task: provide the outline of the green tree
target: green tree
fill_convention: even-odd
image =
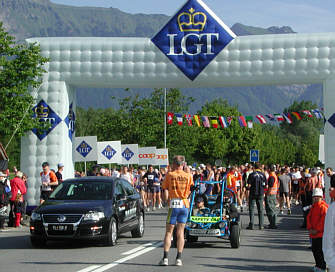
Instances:
[[[5,146],[14,133],[17,138],[14,139],[14,148],[13,152],[17,151],[19,144],[19,137],[33,128],[38,128],[40,129],[47,128],[32,117],[32,108],[36,101],[31,94],[31,89],[40,87],[41,81],[41,77],[44,72],[43,65],[49,60],[40,55],[40,47],[34,44],[29,45],[25,44],[16,44],[14,37],[9,35],[5,30],[1,21],[0,24],[0,102],[0,138]]]
[[[295,161],[297,164],[306,165],[312,166],[316,164],[318,160],[319,146],[319,139],[320,131],[322,131],[324,125],[322,119],[318,119],[314,117],[311,118],[304,114],[300,114],[303,120],[298,120],[295,116],[292,117],[293,121],[291,125],[284,121],[280,126],[286,138],[290,140],[295,146],[297,150]],[[284,112],[292,113],[293,112],[297,112],[301,113],[303,110],[307,110],[316,109],[318,106],[310,101],[303,101],[299,102],[295,101],[291,106],[284,110]]]

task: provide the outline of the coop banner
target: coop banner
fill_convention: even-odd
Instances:
[[[156,149],[156,165],[164,166],[169,165],[168,149]]]
[[[138,154],[139,161],[139,165],[156,165],[156,147],[143,147],[139,148],[139,156]]]

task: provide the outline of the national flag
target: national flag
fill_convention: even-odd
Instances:
[[[182,114],[175,114],[175,115],[177,119],[178,125],[181,126],[183,125],[183,119]]]
[[[173,120],[174,113],[168,112],[167,115],[167,122],[170,126],[171,124],[172,126]]]
[[[287,122],[288,124],[292,124],[292,118],[290,114],[291,113],[284,113],[283,116]]]
[[[284,117],[280,114],[274,114],[275,117],[278,122],[280,122],[284,121]]]
[[[201,126],[200,119],[199,115],[194,115],[193,117],[198,127],[200,127]]]
[[[319,111],[321,110],[315,109],[313,110],[311,110],[314,114],[316,117],[316,118],[320,119],[324,117],[323,116],[321,112]]]
[[[275,117],[271,114],[266,114],[266,117],[271,121],[275,121]]]
[[[293,114],[298,120],[302,120],[302,119],[301,115],[297,112],[292,112],[292,116]]]
[[[309,117],[313,117],[312,113],[308,110],[302,110],[304,111],[301,111]]]
[[[220,116],[219,119],[220,125],[221,123],[222,128],[226,128],[230,125],[229,124],[227,120],[226,117],[222,116]]]
[[[204,127],[209,128],[210,128],[210,125],[209,120],[207,116],[201,116],[203,124]]]
[[[192,126],[192,115],[188,114],[185,114],[185,117],[187,121],[188,125],[188,126]]]
[[[256,117],[259,121],[261,124],[265,124],[266,122],[266,121],[263,115],[256,115]]]
[[[245,119],[247,122],[248,128],[253,128],[253,117],[251,116],[246,116]]]
[[[218,128],[218,122],[217,117],[210,117],[210,120],[213,128]]]
[[[239,123],[241,127],[247,127],[247,125],[246,120],[244,116],[239,116],[238,119]]]
[[[228,124],[231,125],[231,123],[233,119],[233,117],[231,116],[229,117],[227,117]]]

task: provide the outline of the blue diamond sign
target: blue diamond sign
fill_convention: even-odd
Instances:
[[[335,112],[328,120],[329,123],[334,127],[335,127]]]
[[[112,160],[110,159],[118,152],[109,145],[108,144],[102,152],[102,153],[108,160]]]
[[[126,148],[122,153],[123,159],[124,157],[127,161],[131,160],[131,159],[134,155],[134,153],[128,148]]]
[[[64,120],[68,128],[68,135],[71,141],[72,141],[73,135],[75,131],[75,112],[73,110],[73,103],[71,103],[69,108],[69,112],[67,116]]]
[[[42,100],[34,107],[33,108],[33,117],[38,119],[40,123],[41,122],[49,123],[50,127],[46,130],[39,130],[36,128],[32,129],[32,131],[39,139],[41,141],[62,121],[61,119],[52,109],[44,100]]]
[[[91,152],[92,148],[89,144],[84,141],[82,141],[76,149],[78,153],[82,155],[84,158]]]
[[[179,68],[192,82],[212,60],[237,36],[200,0],[189,0],[169,21],[152,39],[152,42]]]

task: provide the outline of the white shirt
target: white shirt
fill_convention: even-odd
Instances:
[[[115,177],[116,178],[120,177],[120,173],[116,170],[114,171],[113,171],[112,175],[113,179]]]
[[[128,173],[122,174],[121,173],[120,178],[122,178],[126,180],[131,184],[132,184],[132,182],[130,173],[126,172]]]
[[[324,228],[323,243],[322,242],[323,248],[324,258],[331,271],[335,270],[335,202],[333,202],[329,207],[326,215]]]

